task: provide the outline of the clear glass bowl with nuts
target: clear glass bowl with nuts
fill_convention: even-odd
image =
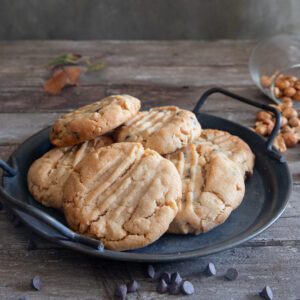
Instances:
[[[300,35],[277,35],[262,41],[255,47],[251,54],[249,61],[249,68],[253,80],[263,93],[269,97],[274,102],[278,104],[282,103],[283,98],[289,98],[296,102],[300,102]]]

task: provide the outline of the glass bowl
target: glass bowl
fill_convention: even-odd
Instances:
[[[280,95],[281,91],[288,94],[288,90],[279,90],[277,87],[281,78],[288,76],[292,80],[299,79],[300,84],[300,35],[288,34],[290,35],[279,35],[271,37],[258,43],[252,52],[249,61],[249,67],[252,78],[255,83],[265,95],[269,97],[274,103],[281,104],[281,99],[286,94]],[[292,86],[292,81],[289,82]],[[293,92],[293,90],[289,92]]]

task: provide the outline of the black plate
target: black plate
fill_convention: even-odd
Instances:
[[[30,227],[45,238],[69,248],[88,254],[104,258],[128,261],[156,262],[181,260],[211,254],[234,247],[249,240],[269,227],[281,215],[285,208],[291,191],[292,183],[290,172],[286,163],[270,156],[270,150],[267,149],[265,139],[245,127],[230,121],[217,117],[197,112],[197,117],[203,128],[210,128],[224,130],[238,136],[248,143],[256,157],[254,172],[253,176],[247,180],[245,197],[241,205],[233,212],[225,223],[207,233],[196,236],[192,235],[178,235],[166,234],[152,244],[144,248],[122,252],[106,250],[100,251],[81,242],[73,241],[43,222],[18,209],[13,208],[18,216]],[[4,198],[9,198],[5,192],[16,199],[31,205],[51,216],[60,223],[65,224],[64,216],[56,210],[42,206],[32,198],[28,191],[26,180],[28,169],[32,162],[51,148],[49,140],[49,128],[46,128],[25,141],[11,156],[7,162],[18,172],[15,176],[3,175]]]

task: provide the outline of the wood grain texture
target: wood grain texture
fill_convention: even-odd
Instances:
[[[192,109],[203,92],[210,87],[220,85],[228,88],[232,91],[266,104],[268,100],[253,84],[248,69],[248,57],[256,42],[251,41],[184,41],[161,42],[153,41],[91,41],[87,42],[63,41],[25,41],[21,42],[0,42],[0,157],[6,160],[19,144],[34,133],[50,125],[62,114],[111,94],[128,93],[141,99],[145,108],[163,105],[177,105],[186,109]],[[300,299],[300,245],[299,230],[300,208],[300,149],[298,145],[285,153],[294,181],[293,191],[287,209],[278,221],[267,230],[250,241],[234,249],[206,257],[183,262],[155,265],[157,272],[178,270],[184,278],[192,281],[195,287],[195,295],[189,297],[160,295],[155,292],[155,281],[145,278],[145,265],[141,264],[106,261],[90,257],[68,250],[29,233],[25,226],[15,228],[8,220],[4,211],[0,211],[0,299],[17,299],[23,295],[28,295],[30,299],[114,299],[114,289],[117,284],[126,282],[132,278],[140,282],[141,290],[137,293],[129,294],[127,299],[236,299],[259,300],[258,293],[267,283],[273,290],[275,299]],[[55,96],[47,95],[41,86],[50,75],[44,66],[56,56],[69,51],[86,55],[108,54],[105,58],[107,70],[81,75],[80,86],[65,89],[60,95]],[[215,95],[208,100],[201,111],[225,118],[248,126],[254,124],[256,109],[220,95]],[[203,276],[203,269],[209,261],[214,262],[219,275],[213,279]],[[240,273],[238,279],[233,282],[224,281],[223,275],[229,267],[236,267]],[[37,274],[43,278],[44,286],[40,292],[33,291],[30,286],[30,280]],[[28,236],[34,237],[38,249],[30,251],[26,250]]]

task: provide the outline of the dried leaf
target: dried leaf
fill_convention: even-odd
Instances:
[[[86,71],[87,72],[89,72],[101,70],[105,68],[105,66],[104,62],[101,61],[90,65]]]
[[[79,59],[82,57],[80,54],[68,53],[69,54],[64,54],[58,57],[53,60],[48,64],[51,68],[56,68],[54,67],[70,64],[77,64]]]
[[[72,67],[65,69],[61,69],[53,73],[51,78],[44,84],[44,88],[48,93],[53,94],[59,94],[61,91],[65,86],[77,85],[78,83],[78,79],[80,75],[81,71],[79,68],[73,67]]]

